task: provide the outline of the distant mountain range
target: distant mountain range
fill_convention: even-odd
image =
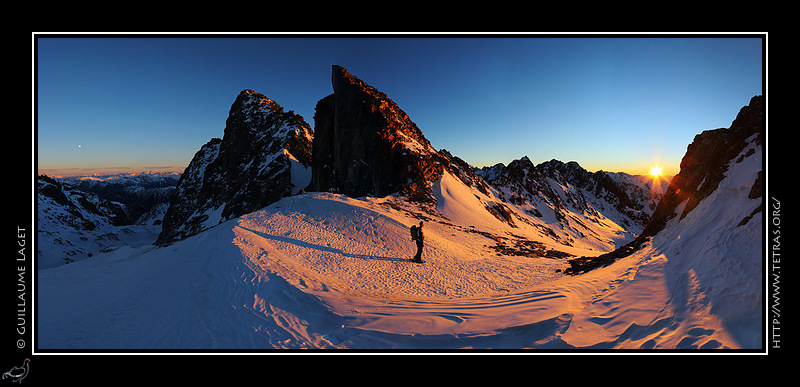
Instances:
[[[40,268],[50,267],[83,259],[98,253],[133,242],[142,243],[141,238],[153,238],[161,229],[160,223],[168,206],[168,202],[178,182],[179,174],[169,173],[144,173],[140,174],[121,174],[98,176],[59,178],[55,179],[43,175],[37,176],[37,212],[38,262]]]

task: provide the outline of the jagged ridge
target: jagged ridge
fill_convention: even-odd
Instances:
[[[164,245],[198,233],[223,221],[254,211],[289,195],[295,194],[308,184],[307,169],[310,165],[313,132],[303,118],[292,111],[285,112],[279,104],[260,93],[244,89],[232,104],[222,139],[212,139],[197,152],[181,177],[164,218],[163,229],[155,244]]]

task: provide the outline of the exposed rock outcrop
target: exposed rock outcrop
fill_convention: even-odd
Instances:
[[[165,245],[195,234],[224,221],[259,209],[287,196],[295,194],[308,184],[310,177],[311,152],[313,137],[312,129],[302,118],[291,111],[285,112],[280,105],[261,94],[250,90],[243,90],[232,105],[227,119],[223,139],[213,138],[198,151],[182,175],[163,221],[163,228],[156,244]]]
[[[430,183],[441,175],[445,160],[431,145],[407,114],[383,93],[354,76],[341,66],[333,65],[332,70],[332,84],[334,92],[318,102],[314,118],[315,124],[310,191],[332,191],[355,197],[370,195],[382,197],[397,192],[413,201],[430,202],[435,200],[430,193]]]

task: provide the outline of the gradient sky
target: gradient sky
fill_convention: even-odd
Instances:
[[[547,160],[576,161],[590,172],[601,170],[644,174],[657,162],[667,174],[676,174],[689,142],[703,130],[729,127],[738,112],[753,96],[764,93],[763,43],[761,36],[720,35],[570,36],[520,35],[328,36],[310,34],[292,38],[267,34],[245,38],[235,35],[74,35],[68,38],[57,35],[35,35],[36,144],[38,173],[63,176],[106,172],[183,171],[197,150],[213,137],[222,137],[230,106],[242,89],[254,89],[304,117],[312,127],[315,102],[331,93],[331,65],[336,63],[392,98],[418,126],[436,149],[445,149],[478,168],[527,156],[536,164]]]

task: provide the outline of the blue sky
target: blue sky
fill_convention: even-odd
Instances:
[[[229,109],[241,89],[254,89],[304,117],[312,127],[315,102],[331,93],[331,65],[336,63],[392,98],[420,128],[436,149],[445,149],[478,167],[528,156],[535,164],[549,160],[576,161],[589,171],[599,170],[644,173],[657,162],[668,175],[678,173],[680,160],[694,136],[704,130],[729,126],[738,112],[755,95],[764,93],[762,38],[733,35],[648,36],[524,35],[327,36],[311,34],[292,38],[265,34],[246,38],[234,35],[80,35],[65,39],[59,35],[37,35],[35,58],[38,172],[59,175],[152,170],[183,170],[200,147],[213,137],[222,137]]]

